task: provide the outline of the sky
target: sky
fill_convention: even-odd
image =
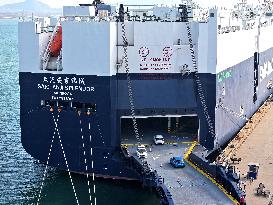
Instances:
[[[166,0],[104,0],[104,2],[117,3],[115,2],[130,4],[154,4],[156,1],[156,4],[170,4],[170,2],[174,4],[177,4],[181,2],[181,0],[174,0],[170,1]],[[93,0],[44,0],[38,0],[49,5],[52,7],[56,8],[60,8],[64,5],[77,5],[80,3],[87,3],[91,2],[91,4]],[[230,7],[233,4],[239,1],[240,0],[192,0],[203,6],[213,6],[213,5]],[[23,0],[0,0],[0,5],[8,4],[13,3],[25,1]],[[250,3],[256,2],[259,0],[249,0]]]

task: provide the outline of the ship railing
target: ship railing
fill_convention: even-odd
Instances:
[[[42,70],[46,70],[50,57],[50,45],[52,44],[54,37],[58,30],[59,24],[60,26],[60,19],[58,19],[58,22],[57,22],[52,34],[49,41],[44,53],[44,54],[42,58]]]

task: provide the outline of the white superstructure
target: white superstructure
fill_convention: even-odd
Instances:
[[[195,55],[197,60],[199,73],[218,73],[243,61],[253,56],[256,51],[262,52],[273,47],[273,41],[270,41],[273,30],[272,21],[272,13],[262,16],[261,12],[240,4],[235,10],[192,10],[189,6],[190,14],[194,17],[189,19]],[[80,6],[74,7],[68,6],[64,7],[63,16],[55,25],[61,24],[63,31],[62,35],[63,39],[61,57],[53,63],[62,64],[62,69],[52,69],[62,73],[73,74],[72,73],[103,76],[110,76],[125,72],[123,61],[123,44],[121,23],[117,23],[118,13],[115,7],[109,7],[105,5],[96,13],[94,6]],[[171,7],[148,6],[139,8],[128,9],[128,15],[125,19],[126,36],[129,42],[128,53],[130,72],[135,73],[184,73],[193,71],[189,40],[187,33],[187,22],[181,22],[179,8]],[[20,22],[19,29],[19,47],[20,51],[28,50],[29,52],[20,52],[20,71],[47,72],[47,68],[43,66],[44,62],[50,60],[45,58],[52,32],[47,32],[46,28],[51,25],[49,19],[43,21],[40,19],[28,22]],[[55,31],[51,28],[47,31]]]

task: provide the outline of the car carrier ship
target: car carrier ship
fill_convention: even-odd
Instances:
[[[198,143],[210,153],[228,143],[272,92],[273,64],[272,13],[267,3],[255,8],[242,1],[232,10],[193,8],[189,1],[187,3],[172,7],[148,5],[126,5],[112,6],[98,3],[75,6],[63,6],[63,17],[26,20],[19,23],[20,93],[21,116],[20,120],[23,146],[27,152],[40,161],[54,167],[79,173],[93,173],[97,176],[128,179],[141,179],[140,175],[128,165],[121,150],[122,123],[125,119],[133,125],[136,142],[141,142],[141,135],[137,124],[142,118],[159,117],[167,119],[185,116],[196,116],[198,120]],[[170,128],[173,121],[166,121]],[[60,140],[61,146],[55,145]]]

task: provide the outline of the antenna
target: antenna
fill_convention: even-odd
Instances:
[[[92,4],[96,6],[96,5],[101,4],[102,4],[104,3],[100,0],[93,0],[93,3]]]

